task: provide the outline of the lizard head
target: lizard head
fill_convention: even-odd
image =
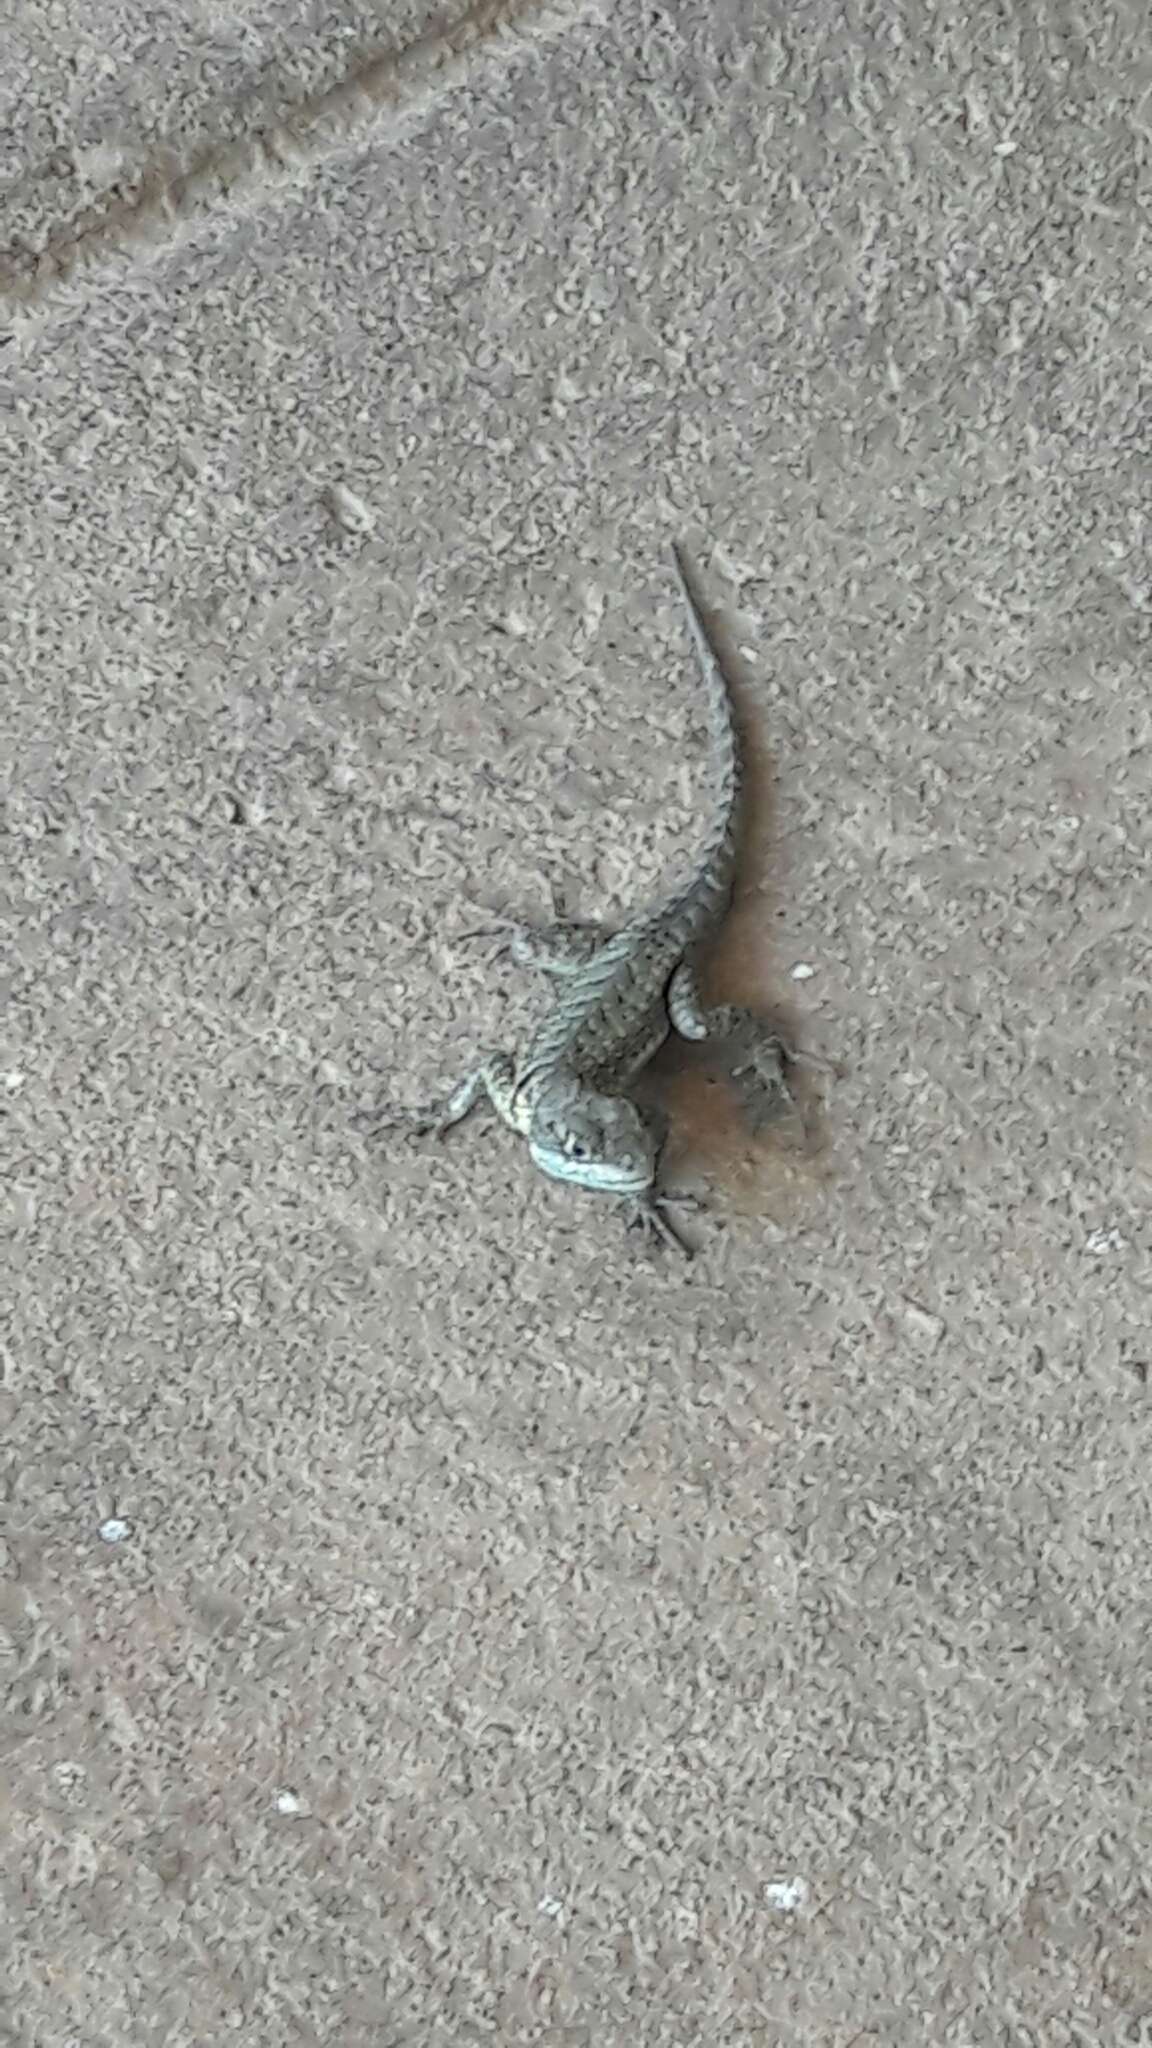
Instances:
[[[661,1136],[629,1099],[573,1090],[560,1096],[546,1097],[536,1105],[528,1135],[529,1152],[537,1168],[551,1177],[588,1190],[623,1195],[642,1193],[655,1182],[661,1147]]]

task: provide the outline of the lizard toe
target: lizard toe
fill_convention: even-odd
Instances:
[[[663,1249],[671,1249],[689,1260],[694,1256],[695,1248],[684,1239],[664,1212],[670,1198],[663,1195],[646,1197],[637,1201],[628,1220],[628,1228],[641,1231],[646,1244]]]

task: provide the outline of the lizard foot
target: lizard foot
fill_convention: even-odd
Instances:
[[[673,1249],[690,1260],[695,1254],[695,1249],[674,1226],[666,1212],[670,1208],[678,1207],[698,1211],[703,1205],[697,1197],[689,1194],[649,1193],[637,1199],[628,1220],[628,1229],[639,1229],[643,1233],[646,1244]]]
[[[826,1056],[818,1054],[806,1049],[785,1044],[783,1048],[787,1064],[796,1067],[842,1079],[847,1071],[840,1063]]]
[[[784,1048],[776,1040],[766,1039],[759,1042],[747,1057],[738,1060],[730,1069],[731,1079],[740,1096],[749,1130],[755,1135],[770,1122],[796,1108],[796,1100],[786,1078],[786,1056]]]
[[[502,917],[490,924],[465,931],[459,935],[460,944],[467,944],[479,941],[495,941],[486,959],[489,965],[514,954],[515,938],[520,926],[511,917]]]
[[[385,1105],[382,1109],[363,1121],[367,1136],[376,1137],[404,1130],[416,1138],[429,1136],[442,1138],[458,1119],[444,1115],[444,1105],[407,1106],[403,1105]]]

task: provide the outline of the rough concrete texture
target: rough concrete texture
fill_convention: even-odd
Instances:
[[[115,218],[136,206],[143,192],[219,158],[222,173],[233,180],[246,141],[307,117],[318,101],[344,100],[367,69],[403,69],[404,50],[416,51],[432,28],[432,0],[391,0],[387,18],[368,0],[202,0],[193,10],[172,0],[99,0],[23,0],[0,31],[0,206],[4,211],[0,280],[34,273],[46,252],[92,230],[109,210]]]
[[[170,220],[159,248],[118,247],[10,302],[4,363],[2,751],[8,789],[5,1189],[10,1673],[10,2039],[33,2048],[214,2044],[725,2048],[1062,2047],[1152,2040],[1149,1753],[1149,767],[1147,453],[1149,30],[1140,7],[673,4],[491,21],[414,117],[365,102],[292,176]],[[540,996],[464,936],[492,907],[611,914],[689,857],[706,770],[691,663],[665,557],[670,535],[687,544],[731,655],[762,773],[744,897],[716,979],[758,992],[843,1073],[811,1085],[808,1118],[748,1144],[712,1069],[675,1075],[680,1177],[707,1192],[694,1266],[645,1261],[609,1206],[541,1183],[510,1136],[476,1121],[439,1148],[364,1135],[373,1108],[452,1078],[479,1045],[506,1042]]]

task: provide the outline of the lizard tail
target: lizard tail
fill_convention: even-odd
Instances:
[[[709,891],[726,904],[736,863],[738,824],[744,777],[741,747],[730,690],[706,628],[681,549],[673,543],[672,555],[706,692],[707,709],[717,785],[714,829],[701,853],[699,874]]]

